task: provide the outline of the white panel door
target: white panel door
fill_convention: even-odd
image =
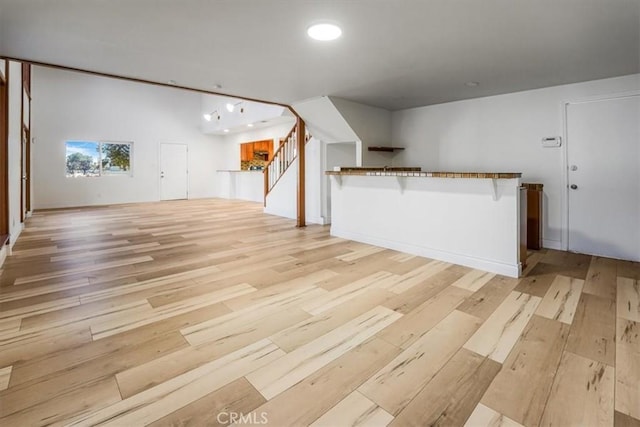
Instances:
[[[187,145],[181,144],[161,144],[160,163],[161,200],[166,200],[187,199],[188,193],[188,152]]]
[[[567,104],[567,137],[569,200],[569,250],[582,253],[629,260],[640,261],[640,96],[629,96],[590,102]]]

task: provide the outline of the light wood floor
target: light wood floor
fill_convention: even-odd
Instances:
[[[518,280],[331,237],[327,227],[313,226],[295,230],[293,221],[261,214],[261,205],[221,200],[201,200],[38,212],[33,215],[0,274],[0,426],[55,425],[175,425],[264,424],[272,426],[431,425],[577,426],[640,425],[640,264],[554,251],[530,253],[526,278]]]

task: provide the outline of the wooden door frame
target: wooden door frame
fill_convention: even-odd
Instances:
[[[28,212],[30,211],[31,196],[30,185],[31,154],[30,143],[30,129],[23,123],[21,128],[21,179],[20,185],[21,203],[21,222],[24,222]],[[25,144],[22,143],[23,138],[25,139]],[[22,187],[24,184],[24,192]]]
[[[21,171],[20,178],[21,222],[24,222],[27,214],[31,209],[31,152],[30,145],[31,139],[30,135],[31,121],[31,90],[30,86],[31,80],[31,69],[30,64],[23,63],[21,77],[21,117],[20,115],[21,132],[20,136],[21,140]],[[29,112],[29,118],[28,123],[25,123],[24,116],[26,107]],[[26,92],[29,105],[25,106],[24,96]],[[26,143],[22,144],[23,136],[26,136]],[[25,187],[23,192],[23,186]]]
[[[9,61],[5,61],[4,78],[0,77],[0,191],[1,196],[0,203],[0,239],[4,240],[3,236],[9,235],[9,199],[8,195],[9,191],[8,174],[8,106]]]

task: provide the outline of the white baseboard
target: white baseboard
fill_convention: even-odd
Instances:
[[[267,214],[295,220],[298,218],[294,215],[290,215],[290,212],[285,212],[274,210],[270,210],[268,206],[263,209],[263,213]],[[309,223],[322,225],[326,225],[327,223],[323,217],[310,217],[306,217],[306,222]]]
[[[562,243],[558,240],[553,240],[543,239],[543,248],[558,250],[563,250],[561,244]]]
[[[10,235],[10,239],[8,249],[8,255],[11,256],[13,247],[17,241],[20,235],[24,228],[24,223],[21,223],[20,226],[15,229],[15,233]]]
[[[308,223],[323,225],[327,225],[327,223],[323,217],[307,217],[306,220],[307,224]]]
[[[7,257],[8,253],[8,245],[3,245],[1,249],[0,247],[0,266],[1,268],[3,264]]]
[[[268,205],[265,208],[264,206],[263,213],[271,215],[278,216],[285,218],[292,219],[296,220],[295,212],[293,215],[289,212],[280,211],[276,210],[270,209]]]
[[[427,247],[414,245],[401,242],[388,240],[337,229],[332,226],[330,235],[369,244],[416,255],[482,270],[517,278],[521,271],[521,267],[519,263],[513,264],[507,264],[490,260],[469,256],[462,254],[443,251]]]

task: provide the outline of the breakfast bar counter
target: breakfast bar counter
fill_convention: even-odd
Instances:
[[[453,263],[518,278],[522,269],[520,258],[522,226],[526,226],[521,217],[521,174],[508,172],[426,172],[416,168],[343,168],[325,173],[331,177],[331,235]]]
[[[258,202],[262,202],[264,197],[263,191],[264,185],[264,175],[262,170],[218,170],[219,177],[222,190],[220,197],[224,198],[244,200]]]

